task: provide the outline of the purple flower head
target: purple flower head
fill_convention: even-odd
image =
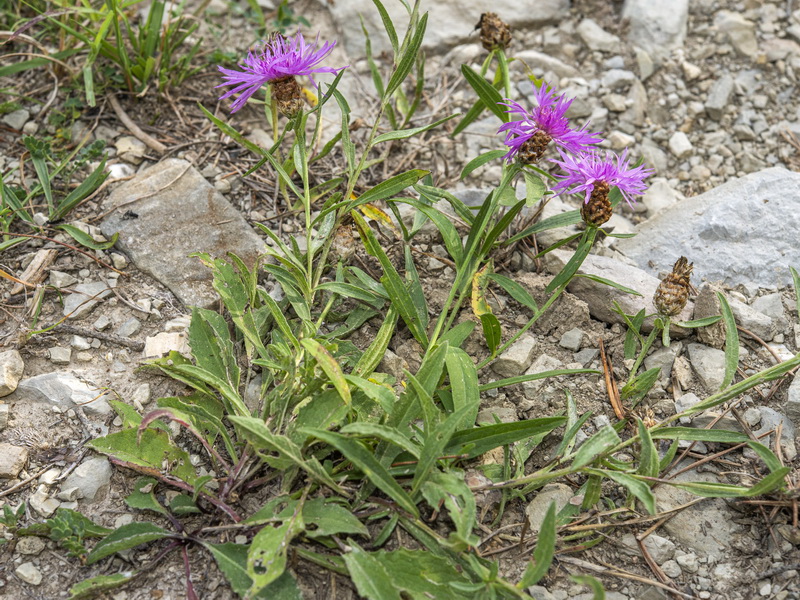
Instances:
[[[504,105],[509,107],[508,114],[521,114],[522,118],[504,124],[498,129],[498,133],[507,131],[505,142],[510,151],[503,157],[510,163],[517,155],[526,162],[534,162],[540,158],[549,142],[553,141],[566,151],[576,154],[580,154],[591,149],[593,145],[600,143],[602,139],[599,134],[586,131],[588,123],[578,129],[571,128],[565,114],[573,101],[562,95],[556,96],[555,92],[544,83],[537,89],[534,85],[536,106],[532,111],[528,111],[518,103],[507,99]]]
[[[655,172],[642,165],[635,167],[630,167],[626,148],[621,154],[592,152],[577,157],[561,152],[561,160],[551,161],[561,167],[566,174],[556,175],[559,180],[552,189],[559,194],[564,193],[577,193],[582,192],[586,195],[584,202],[588,203],[592,193],[597,184],[617,187],[629,206],[633,206],[633,197],[644,193],[647,187],[643,180]]]
[[[228,69],[218,66],[219,71],[223,74],[225,81],[216,87],[232,85],[236,86],[219,98],[224,99],[238,93],[242,94],[231,104],[231,113],[238,111],[257,90],[266,83],[296,76],[310,76],[314,73],[338,73],[343,68],[322,67],[316,66],[332,52],[336,42],[328,42],[319,47],[319,36],[312,45],[307,43],[299,31],[293,38],[286,38],[279,34],[275,35],[259,49],[249,52],[243,64],[239,65],[242,71]]]

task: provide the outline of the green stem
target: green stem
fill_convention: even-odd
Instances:
[[[636,374],[658,334],[660,329],[659,326],[660,321],[656,320],[653,329],[643,343],[642,348],[632,368],[631,369],[628,384],[635,378]]]

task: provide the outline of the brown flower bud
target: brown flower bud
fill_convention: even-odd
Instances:
[[[270,82],[272,99],[275,102],[279,112],[287,117],[292,118],[302,111],[304,103],[300,86],[294,76],[290,76],[274,80]]]
[[[504,49],[511,43],[511,33],[510,26],[499,18],[497,14],[490,12],[482,13],[476,29],[480,29],[480,39],[484,48],[488,51],[498,48]]]
[[[582,218],[587,225],[599,226],[608,221],[612,215],[612,206],[608,196],[610,189],[609,183],[599,181],[594,184],[594,188],[588,201],[581,204],[580,214]]]
[[[542,157],[552,139],[546,132],[539,130],[534,133],[531,138],[526,141],[520,146],[517,154],[518,160],[524,164],[533,164],[538,162]]]
[[[674,265],[672,271],[660,283],[654,295],[653,301],[658,313],[664,316],[673,316],[679,314],[687,303],[691,285],[690,278],[693,268],[693,263],[688,263],[686,257],[681,256]]]

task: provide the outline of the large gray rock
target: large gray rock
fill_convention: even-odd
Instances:
[[[631,43],[643,49],[659,62],[666,58],[671,51],[682,46],[686,33],[688,14],[688,0],[672,0],[668,2],[659,2],[651,0],[626,0],[623,9],[622,17],[630,20],[630,29],[628,38]]]
[[[20,382],[17,389],[9,399],[12,402],[40,402],[59,407],[65,411],[80,405],[88,416],[94,415],[105,417],[113,411],[106,398],[106,391],[91,387],[70,373],[63,373],[53,372],[25,379]]]
[[[184,304],[210,308],[216,304],[218,297],[211,287],[212,273],[198,259],[187,257],[193,252],[206,252],[218,258],[232,251],[250,266],[264,250],[264,243],[235,208],[188,162],[180,159],[167,159],[143,172],[114,190],[104,204],[106,210],[119,207],[100,224],[103,234],[109,237],[119,232],[118,248],[127,253],[139,269],[149,274],[169,288]],[[138,218],[125,218],[127,210],[135,212]]]
[[[423,49],[440,49],[469,41],[478,42],[478,32],[474,30],[482,12],[493,11],[513,28],[535,27],[550,23],[557,23],[569,14],[570,0],[537,0],[534,10],[520,10],[520,3],[515,0],[496,0],[489,4],[479,0],[446,1],[434,0],[421,0],[420,13],[429,12],[427,29],[423,43]],[[326,0],[319,0],[331,13],[341,34],[341,40],[349,54],[354,57],[363,56],[365,52],[364,38],[361,26],[361,17],[370,36],[373,54],[391,49],[378,12],[371,0],[349,0],[330,3]],[[409,20],[408,13],[400,2],[383,2],[401,39]]]
[[[796,234],[800,227],[800,174],[775,167],[732,180],[699,196],[688,198],[637,226],[637,237],[619,240],[617,248],[644,269],[651,269],[650,260],[665,268],[683,255],[694,263],[694,281],[704,278],[710,281],[721,281],[729,286],[744,283],[761,287],[784,286],[792,280],[787,266],[800,264],[800,249]]]
[[[607,323],[624,323],[622,316],[615,312],[613,303],[617,302],[626,314],[634,315],[644,308],[648,316],[657,313],[652,300],[660,280],[634,266],[628,265],[609,257],[590,254],[586,258],[577,273],[597,276],[625,286],[639,292],[642,296],[636,296],[584,277],[574,277],[567,290],[588,304],[590,314],[595,318]],[[545,255],[545,263],[549,272],[556,273],[561,271],[572,256],[571,252],[556,250]],[[687,321],[691,319],[694,304],[690,301],[679,315],[671,321]],[[670,330],[673,337],[684,337],[689,332],[685,329],[672,324]],[[654,318],[650,317],[643,322],[642,331],[646,333],[652,330]]]

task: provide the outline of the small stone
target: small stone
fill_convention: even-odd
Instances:
[[[573,491],[569,486],[559,483],[545,485],[528,505],[525,510],[532,534],[538,534],[546,513],[553,501],[556,505],[556,514],[567,505],[573,496]]]
[[[127,258],[121,254],[115,252],[111,254],[111,258],[114,268],[121,270],[126,268],[128,264]]]
[[[60,505],[59,501],[53,498],[49,497],[48,491],[48,487],[44,485],[39,485],[36,491],[29,497],[29,506],[43,517],[48,518],[53,514]]]
[[[711,119],[718,121],[722,118],[723,113],[730,103],[730,98],[733,92],[734,86],[734,78],[729,74],[725,74],[716,81],[712,86],[710,90],[705,104],[706,112]]]
[[[725,353],[721,350],[719,350],[700,344],[693,343],[688,345],[688,349],[689,359],[693,369],[705,387],[707,391],[713,393],[717,392],[721,388],[725,374]]]
[[[116,140],[115,147],[117,151],[117,155],[124,161],[137,166],[143,162],[147,147],[142,141],[132,136],[122,136]]]
[[[698,78],[702,75],[702,70],[697,66],[691,63],[687,62],[683,62],[682,67],[684,74],[684,76],[687,81],[691,81]]]
[[[150,384],[144,383],[138,386],[134,391],[131,397],[131,401],[134,406],[146,406],[151,400],[151,393]]]
[[[93,324],[93,327],[98,331],[102,331],[108,328],[112,323],[111,319],[107,315],[102,315],[97,318]]]
[[[585,348],[581,350],[573,355],[574,361],[581,364],[585,368],[589,366],[599,355],[599,349],[593,348]]]
[[[8,426],[9,416],[9,405],[5,404],[0,404],[0,432]]]
[[[99,302],[99,300],[111,294],[111,290],[109,286],[106,282],[93,282],[76,285],[73,289],[73,292],[64,299],[63,315],[73,319],[79,319],[89,314]]]
[[[609,69],[603,76],[601,81],[603,86],[609,89],[614,90],[622,89],[628,87],[637,79],[633,72],[621,69]]]
[[[114,523],[115,529],[131,523],[135,522],[135,515],[128,513],[120,515],[115,519]]]
[[[176,351],[188,356],[190,352],[187,340],[187,336],[185,332],[174,332],[172,333],[162,332],[145,339],[145,347],[143,353],[144,358],[160,357],[171,351]]]
[[[537,374],[562,368],[563,363],[559,360],[546,354],[541,354],[534,362],[531,366],[524,374],[529,375]],[[546,383],[547,379],[540,379],[522,383],[525,396],[530,399],[535,398],[540,390]]]
[[[121,337],[130,337],[136,334],[141,328],[141,322],[137,319],[135,317],[131,317],[118,327],[116,334]]]
[[[517,422],[517,412],[515,408],[509,407],[491,407],[480,411],[478,414],[476,421],[479,424],[493,424],[499,422],[506,423]]]
[[[0,397],[6,396],[12,393],[16,389],[24,371],[24,362],[20,354],[17,350],[7,350],[0,353]]]
[[[28,457],[28,452],[27,448],[4,443],[0,443],[0,478],[4,478],[9,479],[17,477],[27,461]]]
[[[95,457],[85,461],[72,472],[63,483],[61,487],[64,490],[74,487],[79,488],[84,498],[90,501],[94,501],[98,493],[102,495],[109,485],[112,472],[112,468],[107,458],[103,457]]]
[[[660,566],[661,568],[666,575],[672,579],[678,579],[682,574],[681,568],[677,562],[673,560],[669,560]]]
[[[686,158],[693,153],[693,147],[687,135],[681,131],[677,131],[669,138],[669,148],[673,155],[680,159]]]
[[[744,420],[750,427],[754,427],[760,423],[762,418],[761,412],[758,408],[752,407],[746,410],[743,415]]]
[[[2,121],[11,128],[17,130],[21,130],[30,117],[30,112],[25,109],[18,109],[3,116]]]
[[[44,549],[47,543],[42,538],[35,536],[21,536],[15,547],[15,551],[20,554],[29,555],[39,555]]]
[[[675,554],[675,544],[670,540],[656,534],[651,534],[645,538],[643,544],[656,563],[662,565],[673,558]]]
[[[49,274],[49,284],[57,288],[62,289],[68,287],[77,283],[77,278],[70,274],[65,272],[55,270],[51,270]]]
[[[18,566],[14,571],[19,579],[28,584],[37,586],[43,581],[43,576],[40,570],[31,562],[27,562]]]
[[[75,357],[78,362],[89,362],[95,359],[92,353],[87,351],[80,351],[82,352],[77,352]]]
[[[71,349],[64,347],[52,347],[48,350],[50,361],[56,364],[69,364],[71,360]]]
[[[578,34],[587,46],[592,50],[608,52],[615,52],[621,47],[621,40],[616,36],[606,31],[593,20],[585,17],[579,24],[576,29]]]
[[[692,393],[686,393],[680,397],[674,402],[676,413],[681,413],[691,408],[702,401],[698,396]],[[687,425],[690,421],[690,417],[682,417],[681,422]]]
[[[689,573],[696,573],[699,568],[699,564],[697,555],[693,553],[690,553],[675,557],[675,560],[682,569],[683,570]]]
[[[80,488],[76,487],[70,487],[63,489],[56,494],[56,498],[63,502],[74,502],[82,498],[83,494]]]
[[[718,30],[727,35],[727,38],[738,54],[745,57],[754,58],[758,52],[758,44],[755,32],[755,24],[744,17],[740,13],[726,10],[721,10],[716,13],[714,23]]]
[[[50,485],[54,484],[61,472],[60,468],[50,468],[38,478],[39,483],[46,485]]]
[[[164,324],[164,330],[167,332],[177,332],[186,330],[190,326],[191,317],[188,315],[182,315],[172,319]]]
[[[81,336],[73,335],[71,342],[71,347],[76,350],[87,350],[91,348],[91,342],[86,338]]]
[[[580,350],[585,333],[579,328],[573,328],[562,335],[559,341],[559,345],[574,352]]]
[[[519,339],[513,344],[493,363],[492,368],[497,374],[503,377],[514,377],[522,374],[531,364],[533,352],[536,342],[535,336],[529,335],[525,335]]]

